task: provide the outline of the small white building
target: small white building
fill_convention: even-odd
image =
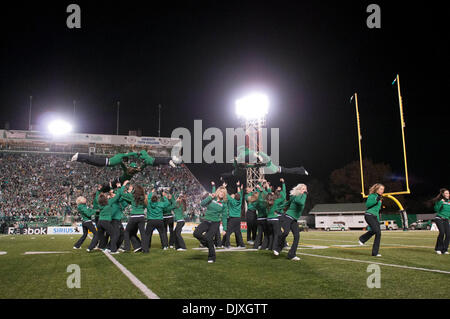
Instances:
[[[320,229],[326,229],[333,225],[339,224],[343,224],[346,229],[362,229],[368,226],[364,218],[366,208],[365,203],[339,203],[335,204],[318,204],[308,213],[315,216],[315,228]]]

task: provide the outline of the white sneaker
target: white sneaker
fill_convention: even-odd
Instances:
[[[168,250],[168,247],[164,247],[163,250]]]
[[[112,251],[109,249],[104,249],[103,251],[107,253],[110,253]]]
[[[440,251],[436,251],[436,254],[441,255],[443,253]]]
[[[382,257],[382,255],[381,254],[377,254],[376,257]]]
[[[125,250],[121,248],[120,248],[117,250],[121,253],[125,252]]]
[[[135,253],[143,250],[141,249],[143,248],[138,248],[133,251]]]
[[[258,248],[256,249],[261,250],[262,246],[258,246]]]
[[[180,248],[178,248],[177,251],[186,251],[186,249]]]
[[[360,241],[358,241],[359,245],[363,246],[365,244]]]
[[[171,245],[170,248],[173,249],[175,247]]]
[[[75,250],[80,249],[82,248],[80,247],[78,247],[78,248],[74,246],[73,249],[77,249]]]
[[[87,252],[91,252],[93,250],[87,249],[86,250]]]
[[[254,241],[250,241],[252,240],[246,242],[250,245],[253,245],[254,243]]]
[[[119,251],[115,251],[117,252],[112,252],[109,254],[119,254]]]
[[[296,256],[290,259],[293,261],[299,261],[300,259],[300,258]]]
[[[450,253],[447,251],[443,254],[448,255]]]
[[[278,253],[275,249],[273,252],[275,256],[278,256],[279,255],[279,251]]]
[[[214,263],[216,261],[212,260],[208,260],[208,263]]]
[[[78,157],[79,152],[78,154],[78,152],[74,155],[73,156],[71,159],[71,162],[77,161]]]

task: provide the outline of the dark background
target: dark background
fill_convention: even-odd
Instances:
[[[288,183],[309,182],[313,177],[327,185],[331,171],[358,159],[354,103],[350,103],[351,94],[358,92],[361,115],[364,154],[373,161],[390,164],[398,177],[404,175],[397,91],[391,84],[396,75],[400,73],[406,125],[406,136],[412,196],[428,198],[437,193],[440,187],[449,186],[449,72],[449,40],[448,11],[441,1],[428,1],[419,5],[409,1],[375,1],[381,8],[381,29],[368,29],[366,8],[373,1],[215,1],[151,2],[73,1],[81,6],[81,29],[67,29],[66,24],[68,1],[49,2],[43,1],[28,2],[19,1],[2,5],[0,25],[2,43],[0,65],[0,128],[8,121],[11,129],[27,129],[29,96],[33,95],[33,123],[39,123],[46,112],[59,112],[71,117],[73,100],[77,101],[76,132],[116,134],[116,100],[121,101],[120,134],[127,134],[130,129],[142,128],[145,136],[158,136],[158,104],[163,104],[161,136],[169,136],[176,126],[192,129],[194,119],[203,119],[203,127],[238,127],[238,121],[234,112],[234,101],[249,91],[256,88],[267,92],[271,100],[267,127],[280,127],[280,163],[286,167],[304,165],[311,174],[307,177],[288,177]],[[222,172],[230,170],[228,165],[189,164],[189,167],[205,186]]]

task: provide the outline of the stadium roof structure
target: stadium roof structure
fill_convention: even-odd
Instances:
[[[313,209],[308,214],[348,214],[363,213],[366,211],[366,207],[365,203],[336,203],[334,204],[319,204],[315,205]]]
[[[178,144],[181,140],[178,138],[171,138],[138,136],[116,135],[95,134],[79,133],[71,133],[60,136],[54,136],[46,132],[34,131],[10,130],[0,130],[0,140],[7,140],[19,142],[35,142],[39,141],[64,143],[93,144],[129,145],[132,146],[146,146],[171,148]]]

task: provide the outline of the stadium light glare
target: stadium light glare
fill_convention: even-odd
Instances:
[[[56,135],[62,135],[70,133],[72,130],[72,126],[69,122],[62,120],[53,120],[48,126],[48,128],[51,134]]]
[[[252,93],[240,99],[236,100],[235,104],[236,106],[236,113],[239,117],[243,117],[246,119],[258,119],[262,118],[267,115],[270,102],[268,98],[265,94],[259,93]]]

